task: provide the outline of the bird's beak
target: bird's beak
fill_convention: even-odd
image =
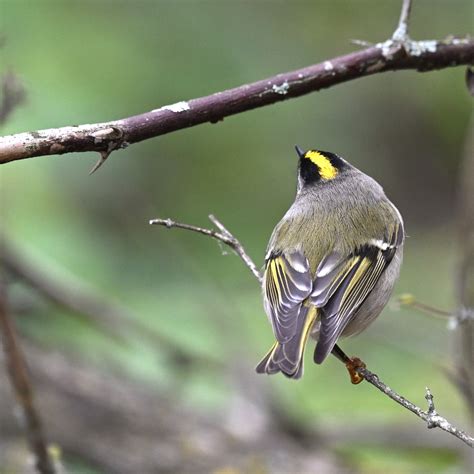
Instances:
[[[295,149],[300,159],[304,158],[305,154],[304,150],[302,149],[297,145],[295,145]]]

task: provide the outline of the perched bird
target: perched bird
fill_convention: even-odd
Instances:
[[[331,352],[346,364],[354,384],[364,379],[357,373],[357,368],[365,365],[357,358],[349,359],[336,344],[339,338],[360,333],[378,316],[388,301],[394,285],[398,277],[402,259],[404,232],[402,217],[397,209],[386,196],[381,186],[374,180],[334,153],[316,150],[304,151],[296,147],[299,158],[297,190],[295,201],[273,231],[267,249],[263,287],[264,307],[273,329],[276,342],[256,368],[256,372],[271,374],[282,372],[285,376],[296,379],[302,376],[304,351],[309,335],[317,341],[314,354],[314,363],[321,364]]]

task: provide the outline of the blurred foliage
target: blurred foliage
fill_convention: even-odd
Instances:
[[[350,463],[365,474],[376,474],[382,472],[386,474],[398,474],[410,472],[438,474],[445,473],[456,473],[461,471],[462,467],[457,461],[454,455],[448,451],[439,450],[421,449],[404,450],[400,449],[392,449],[388,453],[386,449],[377,449],[372,447],[362,446],[351,446],[351,448],[342,453]]]
[[[44,304],[20,322],[24,332],[45,344],[80,353],[92,363],[123,367],[134,378],[151,380],[161,388],[178,388],[176,396],[189,404],[215,413],[224,407],[233,387],[227,383],[237,365],[243,365],[252,380],[253,367],[271,343],[272,335],[261,305],[259,289],[248,271],[235,256],[221,257],[222,249],[208,239],[187,232],[147,226],[149,218],[166,217],[208,227],[207,215],[214,212],[243,243],[257,262],[262,262],[270,232],[293,199],[295,184],[294,144],[336,151],[379,181],[405,217],[408,234],[404,267],[396,292],[407,292],[442,309],[454,307],[455,244],[453,214],[457,170],[471,107],[461,68],[426,74],[411,72],[387,73],[351,82],[301,98],[154,139],[114,153],[103,168],[91,177],[86,174],[98,157],[94,154],[47,157],[9,164],[1,168],[1,228],[36,256],[50,259],[132,310],[152,330],[158,330],[189,351],[223,362],[225,370],[176,371],[159,349],[132,337],[128,344],[116,342],[62,309]],[[44,1],[0,0],[1,31],[8,39],[0,54],[1,73],[13,69],[27,86],[28,101],[0,131],[4,134],[126,117],[180,100],[197,97],[334,57],[356,49],[348,40],[355,38],[376,42],[389,37],[398,20],[400,1],[139,1]],[[405,309],[397,311],[390,307],[366,333],[342,345],[350,353],[359,355],[396,390],[423,406],[424,386],[429,385],[436,397],[438,410],[447,417],[462,419],[463,411],[459,395],[440,370],[449,366],[451,337],[444,323]],[[344,368],[334,359],[317,368],[307,356],[306,375],[298,384],[277,376],[258,382],[271,387],[281,406],[301,423],[332,423],[351,417],[352,422],[418,422],[368,385],[350,386]],[[411,33],[415,39],[442,38],[450,34],[466,34],[472,27],[472,3],[468,0],[439,1],[417,0],[412,12]],[[394,454],[392,460],[368,452],[374,471],[415,472],[410,455]],[[360,467],[361,456],[352,459]]]

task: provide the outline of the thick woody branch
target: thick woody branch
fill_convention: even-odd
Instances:
[[[8,312],[5,294],[5,289],[0,285],[0,331],[2,336],[5,359],[8,375],[18,403],[21,410],[21,417],[24,424],[27,437],[30,449],[35,458],[35,468],[39,474],[54,474],[55,471],[53,463],[50,459],[39,414],[35,407],[32,387],[29,378],[27,366],[21,350],[18,343],[15,328]]]
[[[392,39],[360,51],[341,56],[304,68],[270,77],[266,79],[203,97],[168,105],[142,114],[114,121],[21,133],[0,138],[0,164],[38,156],[93,151],[101,153],[101,163],[113,151],[141,141],[207,122],[215,123],[229,116],[300,96],[358,78],[383,72],[409,69],[420,71],[427,71],[474,63],[474,40],[469,38],[461,39],[450,38],[440,41],[403,41]]]
[[[460,386],[462,392],[465,396],[471,415],[471,423],[474,427],[474,366],[473,362],[474,348],[474,113],[470,120],[465,147],[464,157],[459,174],[458,191],[458,220],[457,224],[459,248],[457,283],[456,287],[458,300],[458,313],[465,317],[460,319],[457,327],[456,360],[458,371],[457,379],[463,382]]]
[[[366,368],[357,368],[357,370],[367,382],[373,385],[394,401],[413,413],[427,423],[428,428],[439,428],[455,436],[469,446],[474,448],[474,438],[470,436],[439,415],[434,408],[433,398],[429,389],[426,389],[426,398],[428,402],[428,409],[426,412],[393,390],[380,380],[378,376]],[[150,220],[150,224],[162,225],[168,228],[176,227],[195,232],[208,236],[229,246],[238,254],[260,283],[262,282],[262,277],[255,264],[245,251],[241,243],[213,216],[209,216],[211,220],[221,232],[210,229],[193,226],[188,224],[178,223],[169,219],[154,219]]]

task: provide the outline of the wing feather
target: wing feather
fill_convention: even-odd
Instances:
[[[313,284],[308,261],[300,251],[287,254],[271,254],[266,263],[263,288],[264,292],[264,303],[266,312],[271,322],[277,341],[284,344],[294,337],[297,331],[301,304],[311,293]]]
[[[282,344],[277,341],[256,368],[257,373],[262,373],[273,374],[281,371],[287,377],[297,379],[301,377],[303,372],[303,355],[306,344],[317,315],[317,309],[313,306],[306,303],[299,306],[299,310],[296,334],[287,342]]]
[[[316,317],[316,312],[308,318],[308,303],[319,309],[320,321],[319,337],[314,356],[315,363],[321,363],[332,350],[339,337],[377,283],[380,277],[392,260],[397,248],[403,243],[403,227],[401,223],[389,238],[375,239],[348,255],[335,251],[331,252],[322,259],[316,270],[314,280],[311,274],[308,260],[302,252],[296,251],[288,254],[271,252],[266,261],[263,286],[265,309],[273,328],[277,341],[256,370],[272,373],[281,370],[289,376],[296,377],[302,370],[301,358],[303,349]]]
[[[374,287],[382,274],[392,260],[396,250],[403,241],[403,229],[399,225],[390,239],[375,240],[370,244],[364,246],[345,258],[336,252],[329,254],[318,267],[310,300],[321,309],[321,323],[318,342],[315,350],[314,359],[316,363],[321,363],[332,350],[343,331]],[[335,263],[339,259],[339,263]]]

